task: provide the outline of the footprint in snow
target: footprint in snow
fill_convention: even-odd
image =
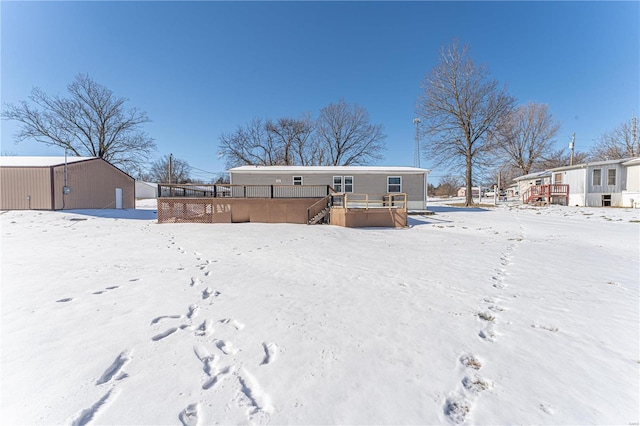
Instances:
[[[70,423],[73,426],[83,426],[87,425],[92,421],[117,397],[119,393],[113,389],[111,389],[89,408],[81,410]]]
[[[129,363],[132,359],[132,350],[126,350],[121,352],[112,363],[105,371],[100,378],[96,381],[96,385],[100,385],[108,382],[112,380],[116,375],[122,371],[123,367]],[[121,376],[123,378],[127,376]],[[115,379],[118,380],[118,378]]]
[[[188,309],[187,318],[190,319],[194,318],[197,314],[199,310],[200,309],[198,305],[194,304],[191,304]]]
[[[177,327],[173,327],[169,329],[152,337],[152,341],[158,341],[163,339],[176,332],[178,329]]]
[[[206,319],[198,328],[195,332],[196,335],[201,336],[209,336],[213,334],[214,330],[212,326],[214,321],[210,319]]]
[[[267,365],[272,363],[276,361],[278,354],[278,346],[274,343],[264,343],[263,341],[262,345],[265,353],[265,355],[261,364],[262,365]]]
[[[274,407],[271,403],[271,397],[262,389],[257,381],[246,369],[242,368],[239,373],[238,377],[241,387],[241,391],[248,399],[252,408],[249,414],[254,414],[260,411],[267,413],[271,413]]]
[[[64,303],[69,302],[75,300],[72,298],[65,298],[61,299],[55,301],[59,303]]]
[[[463,378],[462,383],[464,388],[468,391],[476,394],[488,389],[492,386],[492,383],[488,380],[477,375],[472,378],[468,376]]]
[[[151,323],[151,325],[156,324],[165,319],[180,319],[184,318],[184,315],[163,315],[165,316],[160,316],[153,319]]]
[[[232,326],[238,330],[238,331],[242,330],[245,326],[244,324],[234,319],[226,318],[228,319],[222,319],[218,321],[223,324],[228,324]]]
[[[200,413],[200,407],[198,403],[194,403],[188,405],[179,415],[179,419],[183,426],[198,426],[200,419],[199,411]]]
[[[202,389],[207,390],[212,388],[216,386],[226,376],[230,374],[235,372],[235,367],[228,366],[218,371],[217,369],[209,375],[212,376],[203,384]]]
[[[464,422],[466,418],[470,411],[471,406],[470,402],[465,399],[462,395],[451,395],[445,402],[444,409],[444,413],[452,422],[456,424],[460,424]]]
[[[220,351],[221,351],[226,355],[236,354],[239,350],[235,348],[234,348],[232,343],[222,340],[216,340],[216,345]]]

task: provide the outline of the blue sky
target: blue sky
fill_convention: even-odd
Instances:
[[[1,1],[1,99],[4,104],[26,99],[35,85],[50,94],[63,94],[76,74],[85,73],[148,114],[153,121],[144,128],[158,143],[157,157],[171,153],[196,168],[193,176],[207,179],[226,168],[218,155],[218,137],[255,117],[272,118],[317,114],[322,107],[341,99],[367,108],[372,122],[382,124],[388,137],[384,160],[379,165],[413,166],[414,127],[412,122],[421,81],[437,63],[440,48],[456,38],[469,45],[474,62],[487,65],[492,77],[505,84],[520,105],[531,101],[549,104],[550,111],[562,126],[557,139],[557,148],[566,147],[575,131],[577,150],[586,151],[600,135],[640,112],[640,2],[23,2]],[[63,151],[33,142],[13,143],[18,124],[1,121],[2,151],[21,155],[63,155]],[[420,166],[430,168],[429,159],[423,158]],[[445,171],[433,170],[434,180]]]

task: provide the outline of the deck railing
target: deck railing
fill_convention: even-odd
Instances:
[[[403,193],[383,195],[376,195],[352,193],[340,193],[331,195],[332,200],[330,205],[337,207],[344,207],[348,209],[378,209],[382,208],[389,209],[401,209],[406,210],[407,206],[407,194]]]
[[[330,194],[331,188],[329,185],[243,185],[221,184],[164,184],[158,184],[158,193],[159,197],[177,197],[200,198],[221,198],[225,197],[240,198],[321,198]]]
[[[523,195],[523,203],[529,203],[537,199],[542,199],[550,203],[552,197],[563,197],[566,205],[568,203],[569,189],[569,184],[546,184],[544,185],[531,185]]]

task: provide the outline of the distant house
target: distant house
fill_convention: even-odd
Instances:
[[[408,167],[355,166],[240,166],[229,170],[232,185],[328,185],[339,193],[367,194],[372,197],[381,198],[386,195],[397,193],[407,193],[407,209],[420,210],[426,208],[426,189],[429,170],[420,168]]]
[[[472,187],[472,198],[479,198],[479,196],[481,189],[484,193],[484,189],[489,189],[487,188]],[[466,197],[467,190],[467,186],[463,186],[458,189],[457,193],[457,197]]]
[[[610,206],[618,207],[635,206],[640,199],[640,159],[628,159],[622,159],[593,162],[555,168],[538,173],[522,176],[515,179],[518,184],[525,203],[543,199],[545,203],[556,203],[575,206],[587,206],[591,207]]]
[[[142,181],[135,181],[135,193],[136,199],[152,199],[157,198],[158,194],[158,187],[157,183],[146,182]]]
[[[1,156],[0,161],[0,209],[32,209],[49,210],[74,209],[135,208],[135,179],[103,159],[96,157],[38,157]]]

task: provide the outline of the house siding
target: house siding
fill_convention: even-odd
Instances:
[[[640,163],[626,165],[626,188],[622,191],[621,198],[622,206],[629,207],[640,208]]]
[[[402,180],[402,192],[407,194],[409,208],[419,209],[424,207],[425,191],[425,173],[404,173],[391,170],[387,172],[378,172],[338,171],[317,172],[311,173],[302,171],[284,172],[267,172],[261,173],[237,171],[230,171],[231,183],[235,185],[293,185],[293,176],[302,176],[304,185],[328,185],[333,186],[333,176],[353,176],[353,193],[365,194],[382,197],[387,194],[387,176],[400,176]]]

